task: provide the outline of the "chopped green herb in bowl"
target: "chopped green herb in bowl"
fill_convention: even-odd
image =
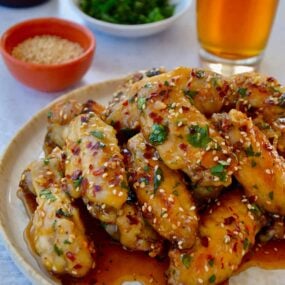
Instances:
[[[80,0],[80,7],[82,11],[94,18],[108,22],[112,23],[121,24],[127,24],[131,25],[151,23],[163,20],[172,16],[174,12],[175,6],[170,4],[168,0]]]

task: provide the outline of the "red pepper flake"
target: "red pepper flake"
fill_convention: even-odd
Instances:
[[[80,179],[78,178],[82,175],[82,171],[80,170],[76,170],[72,173],[71,178],[73,180]]]
[[[161,124],[163,120],[163,118],[159,115],[157,113],[151,112],[149,115],[152,119],[154,122],[154,123]]]
[[[117,122],[115,122],[111,125],[113,126],[116,131],[117,129],[117,131],[121,129],[121,124],[118,120]]]
[[[232,216],[225,218],[224,221],[224,225],[228,225],[232,224],[235,220],[236,219]]]
[[[73,268],[77,270],[82,268],[82,265],[80,264],[76,264]]]
[[[80,147],[77,145],[71,149],[71,153],[72,151],[73,155],[77,155],[75,156],[79,155],[80,151]]]
[[[233,252],[237,252],[237,247],[238,243],[236,242],[235,241],[233,248]]]
[[[82,194],[83,196],[86,192],[89,186],[89,183],[87,178],[83,178],[81,184],[81,188]]]
[[[96,193],[101,191],[102,189],[103,188],[99,185],[94,185],[93,188],[93,195],[96,196]]]
[[[201,237],[201,242],[202,246],[206,247],[207,248],[209,244],[208,237]]]
[[[91,163],[89,166],[89,170],[93,170],[94,168],[94,167]]]
[[[144,158],[149,159],[151,159],[153,156],[153,148],[151,146],[147,145],[146,144],[146,148],[144,154],[143,153]]]
[[[255,203],[257,199],[257,196],[254,195],[249,197],[248,196],[248,200],[250,204]]]
[[[139,222],[136,216],[128,215],[127,216],[127,217],[129,221],[130,225],[137,225]]]
[[[185,113],[189,111],[191,109],[189,107],[183,106],[182,105],[182,109],[183,113]]]
[[[124,106],[128,106],[128,100],[127,100],[123,102],[122,105]]]
[[[98,176],[104,173],[104,167],[103,169],[102,167],[98,169],[92,172],[92,173],[94,176]]]
[[[75,259],[75,255],[71,252],[69,250],[66,254],[66,257],[73,262],[74,262],[76,258]]]
[[[180,145],[179,143],[179,148],[184,151],[186,151],[188,146],[186,144],[182,143]]]

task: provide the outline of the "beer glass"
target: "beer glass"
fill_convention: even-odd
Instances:
[[[200,45],[200,59],[203,67],[228,75],[243,72],[257,70],[268,40],[278,4],[278,0],[197,0],[197,26],[198,38]]]

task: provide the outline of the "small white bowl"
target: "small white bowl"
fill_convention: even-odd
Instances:
[[[133,38],[138,37],[148,36],[162,31],[168,28],[188,10],[193,0],[189,0],[169,1],[176,5],[175,10],[173,16],[163,20],[156,22],[145,24],[130,25],[122,24],[115,24],[96,19],[88,15],[81,10],[79,6],[79,0],[69,0],[69,2],[76,13],[84,20],[86,24],[89,28],[93,29],[113,35],[117,36]]]

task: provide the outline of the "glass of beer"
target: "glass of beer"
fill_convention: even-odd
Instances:
[[[228,75],[243,72],[257,70],[269,37],[278,4],[278,0],[197,0],[197,26],[198,38],[200,45],[200,59],[203,67]]]

